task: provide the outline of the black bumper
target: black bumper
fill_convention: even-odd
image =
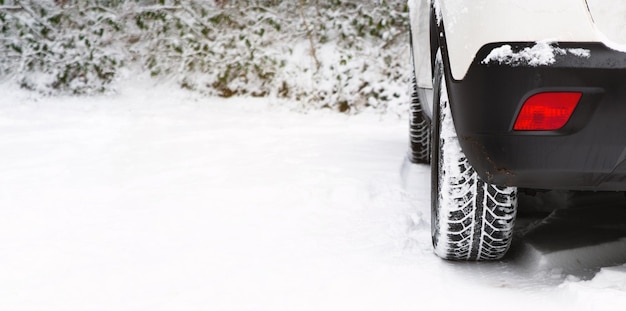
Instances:
[[[495,43],[482,47],[463,80],[454,81],[448,70],[446,74],[453,117],[463,150],[481,177],[493,184],[531,188],[585,190],[626,190],[626,53],[614,51],[599,43],[561,43],[555,46],[562,49],[579,48],[591,51],[589,58],[570,53],[556,54],[554,64],[533,67],[523,64],[480,63],[493,49],[508,44],[518,51],[535,43]],[[583,93],[581,100],[568,123],[559,131],[523,132],[513,130],[513,124],[524,100],[533,94],[545,91],[579,91]]]

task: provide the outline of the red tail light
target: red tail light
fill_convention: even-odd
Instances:
[[[525,101],[514,125],[514,130],[523,131],[548,131],[557,130],[563,127],[570,118],[579,101],[582,96],[581,92],[546,92],[533,95]]]

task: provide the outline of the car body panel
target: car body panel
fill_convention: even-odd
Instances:
[[[626,1],[591,0],[586,1],[599,36],[604,44],[616,50],[622,51],[626,51]]]
[[[448,45],[448,54],[452,76],[456,80],[463,79],[473,59],[480,48],[487,44],[495,42],[528,42],[532,41],[575,42],[590,42],[599,41],[593,22],[584,0],[526,0],[522,1],[514,0],[439,0],[441,18],[446,32],[446,38]]]
[[[432,34],[442,51],[452,113],[461,146],[469,161],[483,179],[496,185],[548,189],[593,190],[626,191],[626,69],[626,19],[618,19],[613,11],[602,9],[617,1],[593,0],[575,0],[528,1],[505,0],[414,0],[411,6],[411,26],[414,45],[432,44]],[[532,95],[544,91],[569,91],[582,92],[583,96],[571,119],[562,129],[555,131],[513,131],[513,125],[525,99]],[[424,89],[432,88],[432,82],[426,81],[431,77],[432,67],[424,65],[424,60],[431,60],[433,49],[429,47],[414,55],[414,68],[422,80],[418,85]],[[424,20],[431,20],[427,37],[424,31]],[[616,10],[626,12],[626,4],[618,4]],[[422,99],[422,103],[430,106],[433,102]],[[433,13],[425,10],[432,5]]]
[[[430,0],[413,0],[408,2],[410,15],[411,27],[411,38],[414,50],[412,55],[414,64],[417,83],[418,88],[432,88],[432,78],[430,52],[430,13],[431,7]]]

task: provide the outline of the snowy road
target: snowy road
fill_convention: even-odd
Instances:
[[[626,303],[626,228],[625,198],[609,194],[591,199],[584,195],[548,198],[569,207],[540,224],[534,217],[521,218],[512,254],[502,262],[486,264],[449,263],[432,256],[429,228],[429,168],[407,164],[404,160],[407,144],[407,121],[371,113],[350,117],[328,112],[296,113],[267,105],[264,101],[207,99],[168,88],[129,89],[116,96],[88,98],[45,98],[4,87],[0,112],[0,310],[450,310],[457,305],[463,310],[613,310]],[[574,222],[581,218],[597,220],[582,231]],[[597,205],[605,205],[607,218],[598,217]],[[546,198],[529,198],[533,205]]]

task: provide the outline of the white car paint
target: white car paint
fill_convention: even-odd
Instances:
[[[599,36],[604,44],[615,50],[626,52],[626,1],[589,0],[587,0],[588,5]]]
[[[415,67],[416,78],[418,87],[423,88],[432,88],[432,79],[430,59],[430,43],[429,32],[430,0],[416,0],[408,2],[409,6],[413,45],[413,63]]]
[[[487,43],[521,41],[528,42],[551,41],[590,42],[603,41],[595,27],[584,0],[527,0],[523,1],[513,0],[438,0],[437,4],[445,30],[448,53],[452,75],[455,80],[463,79],[476,54]],[[429,0],[412,0],[410,5],[413,40],[420,45],[428,44],[428,31],[424,29],[423,20],[428,20],[429,16],[424,7],[429,7]],[[418,86],[423,87],[432,87],[430,80],[430,70],[421,61],[429,58],[430,49],[426,51],[415,57],[416,71],[418,71]]]

